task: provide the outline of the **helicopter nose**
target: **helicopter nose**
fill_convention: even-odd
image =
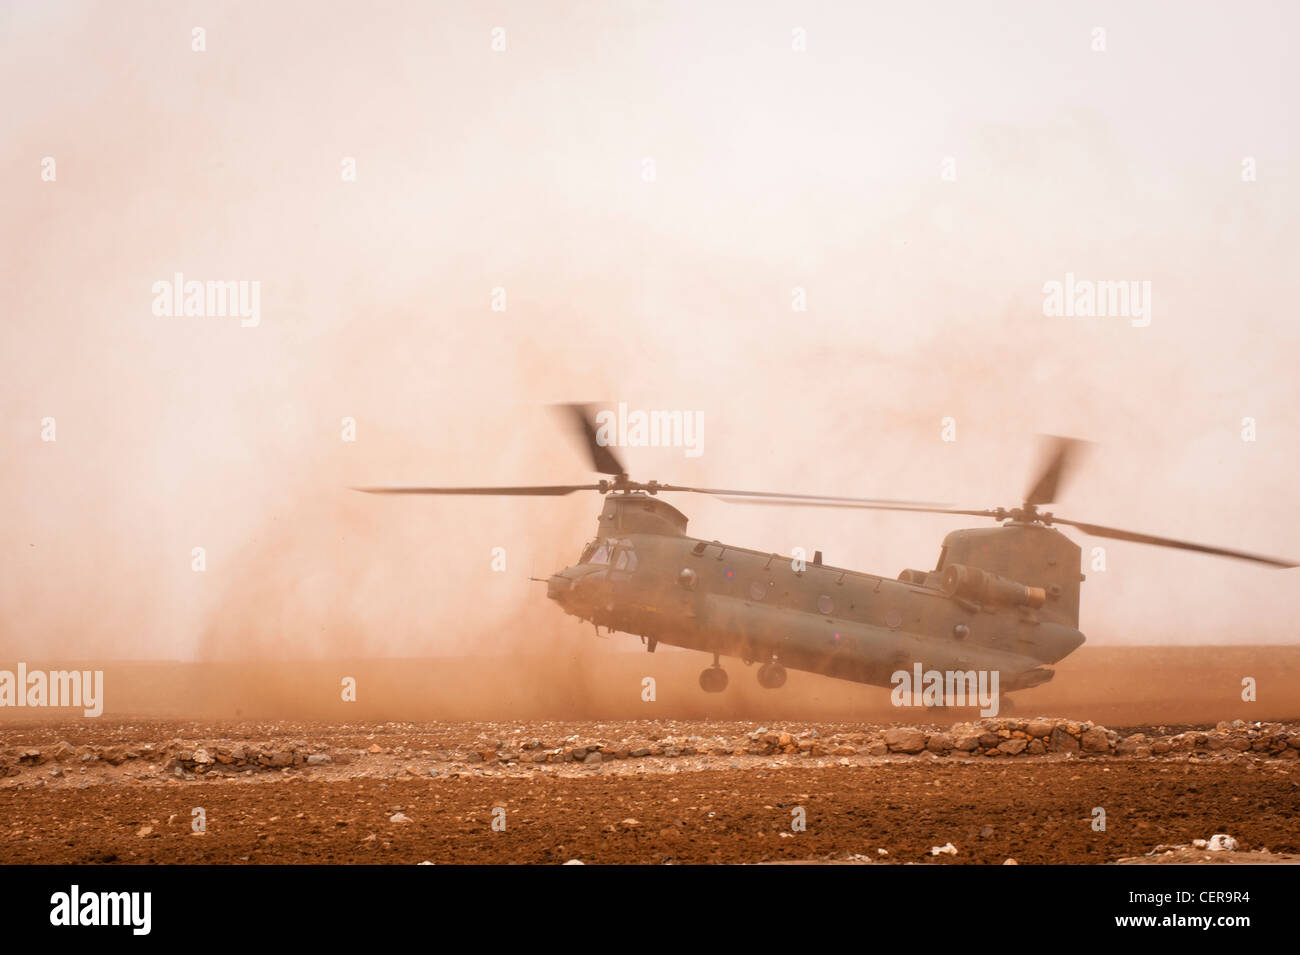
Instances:
[[[548,587],[547,594],[548,598],[562,602],[563,598],[569,593],[573,586],[572,579],[561,574],[557,573],[552,575],[548,581]]]

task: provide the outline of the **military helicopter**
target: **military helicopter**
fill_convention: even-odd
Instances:
[[[713,663],[699,674],[700,689],[719,694],[729,685],[720,657],[738,657],[748,665],[758,662],[757,683],[771,690],[785,685],[788,668],[889,688],[898,671],[997,672],[1000,695],[1041,685],[1055,675],[1050,667],[1085,643],[1078,626],[1082,549],[1055,527],[1064,524],[1092,536],[1175,548],[1292,568],[1293,562],[1057,517],[1039,507],[1051,503],[1080,441],[1055,438],[1044,467],[1017,508],[959,509],[906,501],[702,488],[633,480],[611,447],[600,441],[586,405],[560,406],[587,447],[594,471],[609,476],[591,484],[490,487],[362,487],[354,490],[382,494],[563,496],[579,491],[597,491],[605,497],[594,538],[586,544],[577,562],[547,577],[547,596],[566,612],[596,626],[640,636],[649,653],[661,643],[712,653]],[[733,503],[889,510],[992,518],[999,526],[956,530],[945,536],[934,570],[905,569],[894,579],[823,564],[820,550],[808,561],[688,536],[686,515],[658,497],[663,492],[711,495]],[[1011,711],[1011,700],[1002,696],[1001,709]]]

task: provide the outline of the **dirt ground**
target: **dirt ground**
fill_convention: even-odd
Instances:
[[[1234,836],[1242,851],[1300,854],[1300,761],[1229,752],[1142,758],[1065,753],[988,760],[972,754],[863,756],[667,754],[535,765],[482,761],[473,754],[490,736],[507,733],[507,747],[534,736],[552,741],[601,735],[623,748],[683,727],[639,723],[521,724],[228,725],[152,722],[9,726],[6,749],[48,755],[54,738],[70,749],[57,759],[24,762],[22,770],[0,782],[0,863],[566,863],[688,863],[823,860],[893,863],[1100,863],[1147,855],[1159,846],[1186,845],[1222,832]],[[239,768],[214,761],[206,775],[163,764],[162,755],[119,760],[123,747],[161,747],[172,737],[235,740],[273,752],[278,744],[334,754],[329,764]],[[871,728],[839,723],[800,731],[839,739]],[[704,724],[698,728],[718,739],[754,728],[738,724]],[[205,832],[194,835],[195,809],[202,809]],[[1094,828],[1098,807],[1105,811],[1105,831]],[[82,751],[101,751],[106,758],[80,759]],[[957,854],[931,854],[950,843]]]
[[[972,752],[880,752],[887,726],[924,726],[927,739],[978,718],[969,711],[923,714],[892,709],[883,692],[793,673],[786,691],[762,692],[735,662],[728,693],[709,697],[694,685],[698,654],[608,655],[571,661],[397,661],[386,663],[124,664],[106,667],[105,716],[91,720],[68,712],[6,710],[0,727],[0,863],[679,863],[817,861],[942,864],[1284,861],[1300,853],[1300,652],[1295,648],[1137,648],[1082,651],[1063,665],[1057,683],[1023,694],[1016,716],[1091,721],[1113,730],[1101,753],[1042,746],[999,759],[994,739]],[[1241,851],[1216,855],[1192,845],[1217,833],[1231,834]],[[358,703],[337,703],[339,679],[357,678]],[[644,675],[656,676],[659,698],[650,703],[641,696]],[[1240,700],[1241,679],[1257,679],[1258,702]]]

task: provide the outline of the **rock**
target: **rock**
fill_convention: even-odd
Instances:
[[[982,734],[982,730],[977,728],[973,729],[967,728],[955,733],[953,737],[953,747],[959,751],[969,752],[973,751],[979,747]]]
[[[883,741],[891,751],[907,753],[917,753],[923,750],[926,744],[926,736],[924,732],[914,727],[894,727],[884,732]]]
[[[1235,851],[1238,847],[1238,843],[1236,839],[1229,835],[1220,833],[1212,835],[1209,840],[1206,847],[1208,851]]]
[[[602,763],[602,756],[600,752],[589,752],[583,760],[583,764],[590,765]]]
[[[981,838],[987,838],[992,836],[995,832],[994,827],[987,825],[981,829],[979,834]]]
[[[939,754],[945,754],[953,748],[953,739],[946,733],[939,732],[930,736],[925,747],[930,751]]]
[[[326,754],[315,754],[307,756],[306,764],[310,766],[314,766],[329,765],[332,761],[330,756]]]
[[[1080,740],[1080,746],[1083,752],[1102,753],[1110,752],[1110,743],[1106,731],[1103,727],[1094,726],[1083,733]]]
[[[372,744],[367,750],[368,753],[373,754],[378,754],[383,752],[382,748],[377,744]]]
[[[148,838],[153,832],[153,827],[146,825],[137,830],[136,835],[139,838]]]
[[[1077,752],[1080,748],[1080,742],[1059,726],[1052,731],[1049,740],[1049,749],[1053,752]]]
[[[1048,738],[1056,727],[1053,721],[1039,718],[1028,722],[1026,731],[1029,736],[1037,738]]]
[[[1139,748],[1145,748],[1146,738],[1142,733],[1135,733],[1119,741],[1115,749],[1116,755],[1131,755],[1136,754]]]
[[[1167,739],[1161,739],[1153,742],[1151,746],[1152,753],[1159,755],[1163,755],[1168,753],[1172,750],[1173,746],[1172,742]]]
[[[575,859],[567,860],[563,865],[585,865],[582,861]]]
[[[389,817],[389,822],[393,824],[405,824],[413,822],[411,818],[399,811]]]
[[[638,749],[631,750],[629,755],[633,758],[641,758],[649,756],[650,752],[648,748],[636,748]],[[723,753],[722,755],[727,755],[727,753]]]
[[[1018,865],[1017,861],[1013,858],[1009,858],[1004,861],[1003,865]]]
[[[1022,752],[1026,748],[1027,744],[1026,740],[1021,738],[1013,738],[1000,743],[996,749],[1008,755],[1014,756]]]
[[[866,746],[866,753],[871,756],[882,756],[888,754],[888,747],[882,740],[874,740]]]
[[[1043,755],[1047,750],[1045,742],[1041,739],[1034,738],[1027,744],[1026,753],[1029,755]]]
[[[933,846],[930,851],[931,856],[948,855],[954,856],[958,854],[956,847],[950,842],[941,847],[937,846]]]

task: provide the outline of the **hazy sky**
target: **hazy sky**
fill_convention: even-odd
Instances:
[[[1018,504],[1037,458],[1036,432],[1070,434],[1096,442],[1053,510],[1073,518],[1300,558],[1300,360],[1296,38],[1300,9],[1289,3],[279,3],[5,3],[0,6],[0,204],[0,407],[7,451],[0,477],[8,517],[0,551],[0,656],[196,657],[254,652],[408,654],[503,650],[579,630],[523,578],[571,563],[595,527],[596,496],[524,501],[377,499],[346,491],[347,484],[565,482],[590,478],[586,462],[544,405],[581,399],[704,413],[704,454],[653,448],[623,452],[637,477],[720,486],[929,499],[976,507]],[[1300,622],[1299,574],[1115,542],[1084,587],[1081,626],[1092,642],[1294,642]],[[679,498],[695,534],[768,550],[823,549],[827,562],[884,574],[932,565],[952,518],[745,507]],[[1152,322],[1044,316],[1044,283],[1077,279],[1151,282]],[[186,279],[260,282],[260,319],[154,315],[154,282]],[[493,546],[506,547],[508,572],[491,572]],[[191,570],[192,547],[206,548],[207,571]],[[941,440],[943,418],[956,419],[957,441]],[[792,311],[792,289],[806,289],[807,311]],[[343,417],[356,419],[356,441],[341,440]],[[57,440],[42,441],[42,419],[55,418]],[[492,311],[493,288],[506,289],[506,311]]]

